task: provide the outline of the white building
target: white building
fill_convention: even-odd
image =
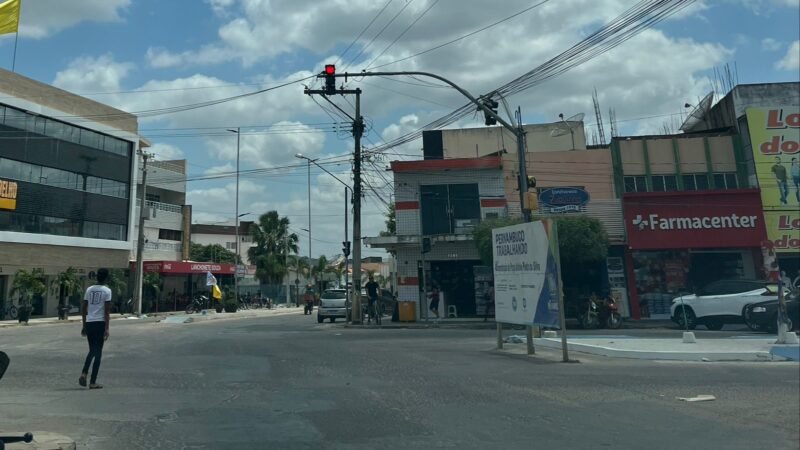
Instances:
[[[143,261],[180,261],[189,259],[189,244],[191,236],[191,206],[186,204],[186,160],[156,161],[150,160],[148,164],[147,185],[145,207],[145,223],[144,234],[145,240]],[[139,208],[138,196],[136,202],[137,207],[134,216],[134,240],[129,260],[135,261],[138,238]],[[137,188],[141,190],[141,169],[137,177]]]
[[[204,245],[219,245],[231,252],[236,253],[236,226],[232,224],[191,224],[191,242]],[[248,250],[256,244],[252,241],[251,231],[252,221],[240,221],[239,226],[239,255],[245,265],[251,265],[248,255]]]

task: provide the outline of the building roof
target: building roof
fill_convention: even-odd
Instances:
[[[236,229],[235,225],[202,224],[191,224],[191,234],[198,234],[225,235],[236,236]],[[240,221],[239,234],[242,235],[247,235],[250,233],[250,229],[253,224],[253,221]]]
[[[433,159],[409,161],[395,161],[391,162],[391,170],[395,172],[437,171],[442,170],[492,169],[498,169],[502,168],[502,158],[499,156],[485,156],[487,157],[475,158]]]

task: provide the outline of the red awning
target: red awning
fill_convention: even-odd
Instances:
[[[235,272],[235,265],[230,264],[199,262],[167,261],[145,261],[143,264],[145,273],[180,274],[204,274],[208,272],[221,275],[233,275]],[[136,263],[131,263],[131,270],[136,271]]]

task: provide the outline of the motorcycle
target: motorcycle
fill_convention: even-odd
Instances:
[[[618,307],[613,298],[609,296],[602,300],[593,295],[587,301],[586,308],[579,318],[579,322],[582,327],[586,329],[606,328],[613,329],[617,329],[621,327],[622,319],[618,311]]]
[[[31,443],[33,440],[33,435],[30,433],[26,433],[21,436],[10,436],[0,435],[0,450],[5,449],[5,445],[15,443],[21,442],[26,443]],[[10,360],[6,353],[0,351],[0,380],[3,376],[10,363]]]
[[[186,307],[186,313],[191,314],[195,312],[200,313],[205,307],[208,301],[208,297],[201,295],[194,298]]]

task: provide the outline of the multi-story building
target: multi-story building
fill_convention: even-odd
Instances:
[[[716,104],[712,106],[707,102],[698,106],[682,128],[688,133],[717,128],[728,128],[736,130],[741,137],[741,156],[744,163],[738,170],[745,172],[750,186],[756,186],[760,188],[769,245],[776,254],[780,267],[791,280],[800,275],[800,93],[800,83],[795,82],[737,85]]]
[[[144,232],[145,241],[143,257],[144,261],[180,261],[189,259],[189,244],[191,237],[191,205],[186,205],[186,160],[177,160],[173,161],[148,161]],[[136,202],[137,206],[134,216],[134,241],[130,259],[135,261],[138,238],[139,208],[139,198]],[[137,189],[141,189],[141,168],[137,177]]]
[[[136,151],[147,144],[139,138],[136,116],[7,71],[0,69],[0,129],[3,135],[3,144],[0,148],[0,303],[17,302],[10,294],[17,270],[41,269],[46,277],[47,291],[33,300],[33,315],[56,315],[59,289],[54,281],[59,273],[70,267],[75,268],[86,283],[90,283],[99,267],[123,268],[127,266],[133,239],[134,202],[136,187],[132,181],[137,169]]]
[[[237,249],[236,240],[236,226],[231,224],[191,224],[192,243],[207,245],[218,245],[231,252],[236,253]],[[251,231],[252,221],[240,221],[239,226],[239,256],[244,264],[249,266],[251,264],[249,259],[248,250],[255,245],[252,239]]]

